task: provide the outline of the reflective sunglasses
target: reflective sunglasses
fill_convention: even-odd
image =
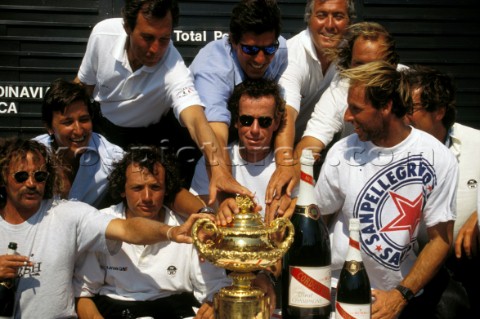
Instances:
[[[272,55],[278,50],[279,46],[279,42],[278,41],[273,44],[268,46],[254,46],[242,44],[240,44],[241,48],[243,52],[244,53],[248,55],[253,56],[258,55],[259,51],[263,51],[265,55]]]
[[[29,176],[33,176],[36,182],[41,183],[46,181],[49,175],[49,173],[45,171],[38,170],[34,172],[20,171],[19,171],[11,175],[15,178],[14,179],[19,183],[22,183],[28,180]]]
[[[256,118],[261,128],[266,128],[270,127],[273,121],[273,118],[271,117],[264,116],[255,118],[255,117],[248,115],[242,115],[239,117],[239,121],[242,126],[245,126],[250,127],[253,123]]]

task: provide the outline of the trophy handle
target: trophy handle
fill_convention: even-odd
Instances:
[[[293,242],[294,236],[294,227],[290,220],[284,217],[280,217],[282,218],[277,218],[275,219],[270,223],[269,232],[271,234],[277,233],[286,229],[288,230],[288,234],[286,238],[282,241],[278,247],[282,250],[286,250],[290,247]]]
[[[202,256],[206,256],[211,247],[214,244],[210,239],[205,242],[201,241],[198,236],[198,231],[203,229],[214,235],[218,235],[218,229],[216,225],[210,219],[206,218],[202,218],[197,220],[194,224],[192,228],[192,235],[193,243],[199,251]]]

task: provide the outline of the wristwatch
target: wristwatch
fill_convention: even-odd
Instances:
[[[401,293],[402,297],[407,301],[407,303],[412,300],[415,296],[415,294],[410,289],[406,287],[401,285],[398,285],[394,288],[397,290]]]
[[[201,208],[197,211],[197,215],[199,213],[204,213],[211,214],[215,215],[215,211],[210,207],[206,206]]]

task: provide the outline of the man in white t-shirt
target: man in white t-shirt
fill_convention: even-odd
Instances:
[[[76,316],[74,305],[72,277],[75,263],[78,257],[89,251],[102,252],[106,254],[115,253],[120,249],[121,241],[137,244],[148,244],[173,239],[178,242],[191,243],[190,233],[193,222],[200,217],[210,217],[204,214],[191,216],[184,225],[173,228],[160,222],[141,218],[123,220],[99,213],[95,208],[81,202],[52,200],[53,196],[59,193],[59,177],[55,172],[55,163],[44,145],[32,140],[12,139],[6,140],[0,139],[0,146],[0,225],[0,281],[9,278],[15,278],[16,286],[14,318],[71,318]],[[17,242],[17,255],[6,255],[8,242]]]
[[[221,152],[217,151],[218,141],[205,116],[204,107],[194,85],[194,79],[172,41],[173,27],[178,23],[179,15],[177,0],[126,0],[122,11],[123,19],[119,18],[108,19],[100,22],[92,30],[84,57],[75,80],[87,85],[92,96],[100,105],[94,117],[94,128],[111,142],[120,146],[126,151],[131,144],[159,145],[165,141],[182,155],[185,149],[192,148],[189,141],[184,141],[185,128],[172,127],[173,119],[165,120],[165,116],[171,108],[179,123],[188,129],[188,134],[208,160],[212,174],[211,183],[211,202],[216,196],[217,191],[225,191],[231,193],[251,194],[233,179]],[[191,158],[187,158],[182,171],[186,173],[186,166]],[[188,180],[192,175],[187,173],[183,177]]]
[[[232,116],[232,121],[236,129],[237,140],[229,145],[228,149],[232,163],[232,175],[243,185],[255,192],[257,198],[262,208],[261,214],[265,216],[265,193],[269,180],[275,169],[275,159],[273,149],[273,143],[275,135],[282,122],[285,109],[285,101],[281,98],[279,86],[272,80],[261,79],[257,80],[246,80],[236,86],[228,101],[228,108]],[[195,172],[190,189],[191,192],[204,198],[208,198],[208,179],[203,156],[197,164]]]
[[[457,216],[453,232],[454,246],[447,260],[446,265],[453,275],[454,279],[460,282],[466,290],[470,304],[471,315],[459,314],[458,310],[450,317],[475,318],[480,318],[479,290],[480,278],[478,274],[480,266],[477,205],[478,197],[477,189],[480,182],[480,166],[478,162],[480,155],[480,130],[475,129],[455,122],[456,115],[455,90],[453,80],[446,74],[436,70],[421,66],[417,66],[406,72],[407,80],[411,88],[410,111],[406,118],[407,123],[436,137],[440,142],[445,144],[455,156],[459,164],[459,179],[457,191]],[[445,306],[453,310],[453,300]]]
[[[436,305],[431,295],[422,290],[435,275],[446,259],[452,240],[452,232],[455,215],[456,183],[458,175],[458,165],[452,153],[441,143],[431,135],[406,125],[403,119],[408,110],[402,97],[407,96],[405,80],[394,66],[386,62],[378,61],[342,71],[342,75],[349,79],[348,104],[344,119],[354,125],[355,133],[341,140],[331,148],[322,167],[316,187],[317,202],[323,215],[333,215],[333,222],[330,226],[332,249],[332,278],[337,279],[344,262],[348,246],[348,219],[354,217],[360,219],[360,239],[362,256],[373,290],[372,318],[431,318]],[[414,248],[416,244],[420,220],[426,224],[429,240],[419,255],[415,254]]]
[[[75,297],[80,297],[77,302],[77,310],[80,316],[100,315],[106,318],[118,318],[127,312],[133,318],[148,316],[158,318],[183,318],[187,317],[206,318],[215,318],[212,303],[213,295],[221,288],[231,284],[231,280],[227,278],[225,270],[217,267],[207,261],[201,261],[196,249],[193,245],[163,242],[150,245],[141,245],[123,244],[120,251],[113,256],[101,253],[89,253],[87,257],[79,263],[75,273]],[[174,229],[183,223],[183,217],[163,205],[164,201],[175,196],[180,189],[180,177],[175,162],[158,147],[144,147],[130,150],[115,167],[109,178],[110,184],[109,191],[121,203],[102,210],[101,212],[125,220],[137,217],[142,217],[163,222]],[[261,274],[254,283],[263,280],[264,285],[270,283],[268,278]],[[199,308],[196,314],[194,308]]]

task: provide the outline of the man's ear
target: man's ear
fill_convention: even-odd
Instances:
[[[392,113],[393,101],[391,100],[390,99],[387,103],[381,110],[383,114],[384,115],[388,115]]]
[[[125,22],[123,26],[124,28],[124,29],[128,36],[130,36],[130,35],[132,32],[133,31],[130,26],[126,23]]]
[[[442,106],[443,107],[439,107],[435,112],[435,120],[438,121],[442,121],[445,116],[446,112],[446,107]]]

